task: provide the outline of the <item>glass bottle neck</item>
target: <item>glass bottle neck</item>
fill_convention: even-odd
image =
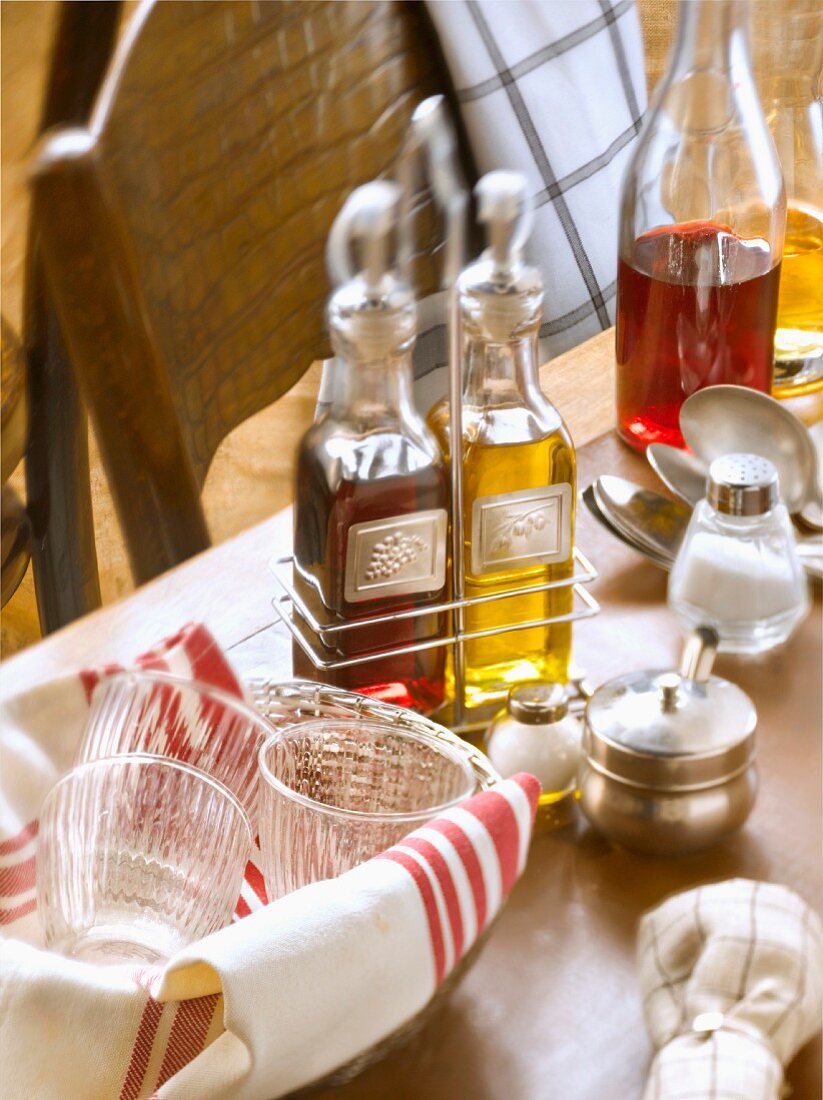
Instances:
[[[740,64],[750,67],[748,40],[749,13],[747,0],[683,0],[679,7],[679,27],[669,72],[675,77],[680,78],[694,71],[711,71],[727,73]]]
[[[464,346],[466,369],[464,385],[464,397],[467,404],[486,406],[508,402],[515,398],[543,397],[539,387],[537,364],[537,331],[519,338],[497,344],[467,332]]]
[[[360,424],[402,424],[419,418],[413,399],[412,359],[410,351],[399,355],[370,361],[337,356],[334,366],[334,380],[330,412],[336,420],[355,420]]]

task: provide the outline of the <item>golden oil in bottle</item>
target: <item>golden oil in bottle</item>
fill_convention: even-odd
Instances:
[[[542,312],[543,286],[537,270],[522,263],[521,252],[528,231],[531,209],[523,178],[516,173],[493,172],[478,183],[479,215],[488,224],[490,248],[462,273],[458,282],[464,365],[463,416],[463,508],[465,597],[472,599],[571,577],[576,470],[575,452],[562,418],[538,387],[537,340]],[[571,625],[569,621],[494,633],[502,628],[571,614],[573,594],[568,586],[468,605],[464,612],[464,632],[490,631],[488,635],[464,642],[464,705],[470,710],[504,699],[514,685],[536,681],[566,682],[571,648]],[[446,453],[450,453],[448,401],[443,400],[430,411],[429,422]],[[446,697],[455,694],[454,663],[449,659],[446,672]]]
[[[505,406],[485,411],[464,408],[464,560],[465,596],[470,599],[567,578],[572,571],[570,538],[574,517],[575,453],[563,423],[554,409],[555,428],[545,423],[537,438],[506,442],[520,428],[533,433],[538,426],[527,409]],[[504,698],[512,686],[533,681],[566,682],[571,648],[571,622],[561,622],[476,638],[464,643],[465,706],[470,709]],[[572,611],[571,588],[563,587],[467,606],[463,623],[467,634],[568,614]],[[446,432],[447,406],[437,405],[428,420],[445,449],[449,446]],[[455,689],[453,661],[449,658],[446,669],[446,696],[453,697]],[[546,551],[563,554],[562,560],[545,564]]]
[[[779,292],[777,326],[775,338],[775,365],[774,392],[779,397],[800,396],[823,389],[823,213],[808,207],[789,206]]]

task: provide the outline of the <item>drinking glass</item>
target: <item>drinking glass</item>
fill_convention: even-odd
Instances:
[[[261,778],[259,834],[268,897],[273,900],[314,881],[332,878],[390,847],[414,829],[473,794],[477,779],[466,755],[432,733],[404,729],[388,723],[342,718],[307,722],[275,732],[260,749]]]
[[[156,755],[134,753],[82,763],[61,779],[49,793],[41,811],[36,871],[38,907],[47,945],[68,956],[103,963],[127,961],[157,962],[166,959],[183,946],[224,926],[231,919],[254,838],[242,803],[222,784],[191,765]]]
[[[205,772],[222,783],[238,798],[253,822],[256,816],[258,784],[257,759],[259,747],[274,730],[274,725],[240,700],[218,689],[202,683],[180,679],[164,673],[140,670],[117,674],[101,682],[94,690],[89,718],[78,760],[82,762],[133,752],[151,753],[183,761]]]

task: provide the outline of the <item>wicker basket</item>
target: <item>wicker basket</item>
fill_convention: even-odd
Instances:
[[[245,682],[254,703],[261,712],[281,721],[284,707],[292,711],[296,720],[308,720],[326,717],[358,717],[388,721],[408,729],[426,732],[459,747],[469,760],[475,773],[478,791],[487,789],[499,781],[500,777],[484,754],[449,730],[414,712],[351,692],[311,682],[296,681],[279,683],[261,679],[253,679]],[[306,1096],[318,1089],[343,1085],[402,1045],[418,1032],[436,1011],[475,960],[492,926],[492,922],[442,983],[424,1008],[399,1028],[331,1074],[298,1091],[294,1096]]]

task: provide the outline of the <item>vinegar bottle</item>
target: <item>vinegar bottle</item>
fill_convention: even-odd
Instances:
[[[623,439],[641,451],[652,441],[683,446],[678,412],[686,396],[710,384],[731,383],[771,392],[772,358],[786,210],[781,171],[753,81],[747,41],[748,6],[743,0],[693,0],[680,5],[680,25],[666,73],[655,91],[644,126],[623,180],[621,197],[616,332],[618,430]]]
[[[576,467],[575,451],[561,416],[541,391],[538,380],[537,345],[544,289],[538,270],[525,264],[521,255],[531,225],[532,209],[525,179],[517,173],[497,171],[482,177],[476,188],[479,218],[487,225],[488,248],[477,261],[462,272],[457,283],[464,368],[463,409],[463,513],[465,594],[468,599],[571,577]],[[470,711],[505,699],[512,685],[536,681],[567,681],[572,625],[564,621],[467,640],[464,645],[464,706]],[[565,587],[465,607],[465,631],[491,630],[571,612],[571,588]],[[446,452],[450,449],[448,400],[433,407],[428,418]],[[447,661],[447,694],[456,691],[451,660]]]
[[[298,451],[294,519],[295,585],[300,596],[324,625],[424,608],[446,599],[446,545],[449,498],[444,458],[434,436],[413,404],[411,355],[416,333],[416,312],[411,290],[391,264],[391,242],[396,233],[401,189],[388,181],[377,181],[354,190],[331,230],[328,254],[332,278],[342,283],[329,300],[328,321],[337,363],[330,405],[302,438]],[[443,701],[445,649],[433,648],[363,662],[322,674],[326,681],[427,713]],[[446,629],[442,614],[434,612],[374,626],[342,631],[325,630],[319,640],[323,657],[333,660],[372,656],[385,650],[429,640]],[[314,680],[319,673],[297,642],[293,649],[295,673]],[[351,269],[351,246],[358,245],[362,269]]]

